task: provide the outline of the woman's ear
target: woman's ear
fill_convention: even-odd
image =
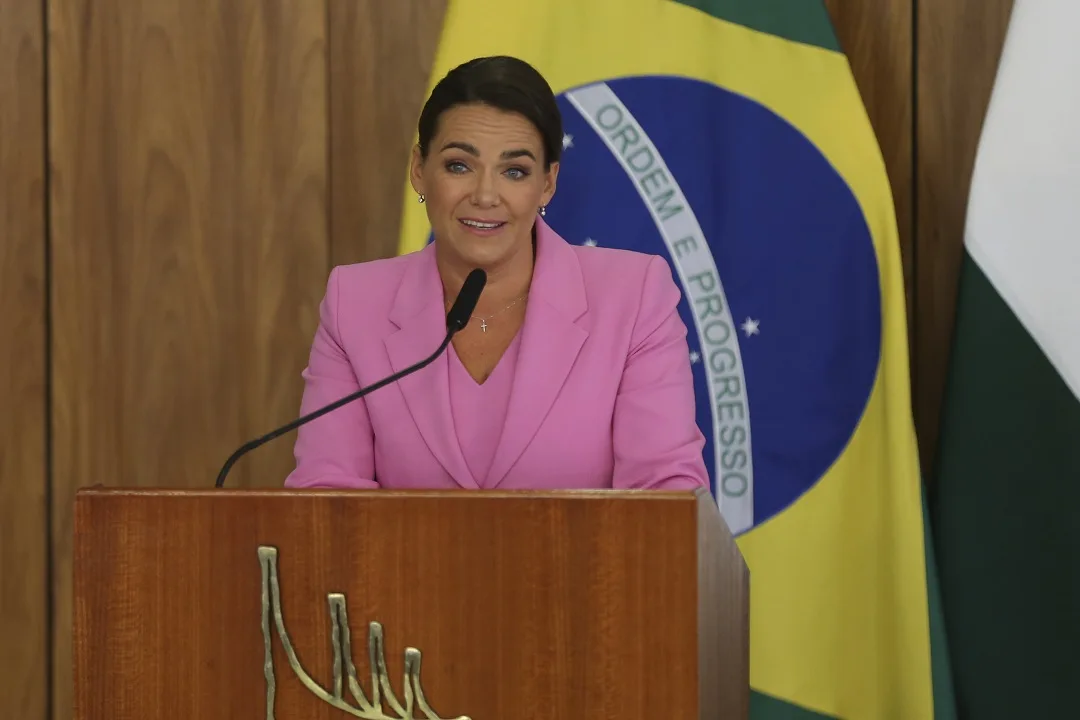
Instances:
[[[423,195],[424,191],[423,174],[424,160],[421,154],[419,144],[413,146],[410,163],[410,181],[414,191],[419,195]]]
[[[540,205],[545,206],[549,204],[552,198],[555,193],[559,168],[560,166],[558,162],[553,162],[545,174],[545,182]]]

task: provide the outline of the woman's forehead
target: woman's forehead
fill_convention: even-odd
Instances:
[[[540,134],[530,121],[517,113],[513,113],[482,105],[462,105],[448,109],[441,117],[436,135],[440,148],[444,143],[457,142],[466,143],[480,149],[489,149],[495,146],[510,144],[535,147],[541,144]]]

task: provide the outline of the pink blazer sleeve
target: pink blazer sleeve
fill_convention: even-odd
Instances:
[[[363,397],[316,419],[299,428],[294,448],[296,467],[286,479],[285,486],[292,488],[378,488],[374,478],[374,444],[373,433]],[[308,365],[303,373],[304,389],[300,412],[304,415],[358,390],[360,386],[341,342],[337,322],[337,312],[339,291],[337,269],[330,272],[325,295],[320,306],[320,321],[311,348]]]
[[[676,311],[681,295],[673,280],[669,266],[662,258],[656,257],[648,264],[641,294],[641,303],[615,404],[613,424],[614,488],[681,490],[710,486],[702,454],[704,438],[696,423],[694,390],[685,325]]]

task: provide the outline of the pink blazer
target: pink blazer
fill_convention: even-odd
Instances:
[[[624,250],[572,246],[538,218],[536,262],[505,425],[484,488],[549,490],[582,488],[690,489],[709,485],[702,454],[704,439],[696,423],[694,392],[685,327],[676,310],[681,295],[664,258]],[[445,352],[436,361],[417,372],[299,428],[295,446],[296,466],[284,483],[293,488],[478,489],[455,437]],[[301,411],[303,415],[422,359],[435,351],[446,333],[443,297],[432,245],[408,255],[334,268],[330,275],[307,368]]]

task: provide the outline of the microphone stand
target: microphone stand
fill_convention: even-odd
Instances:
[[[223,487],[226,476],[236,461],[245,454],[272,440],[336,409],[400,379],[426,366],[435,360],[448,346],[457,329],[451,328],[436,351],[426,358],[396,373],[368,386],[362,388],[330,404],[301,417],[259,438],[250,441],[239,448],[229,457],[219,472],[215,484],[216,489]]]

